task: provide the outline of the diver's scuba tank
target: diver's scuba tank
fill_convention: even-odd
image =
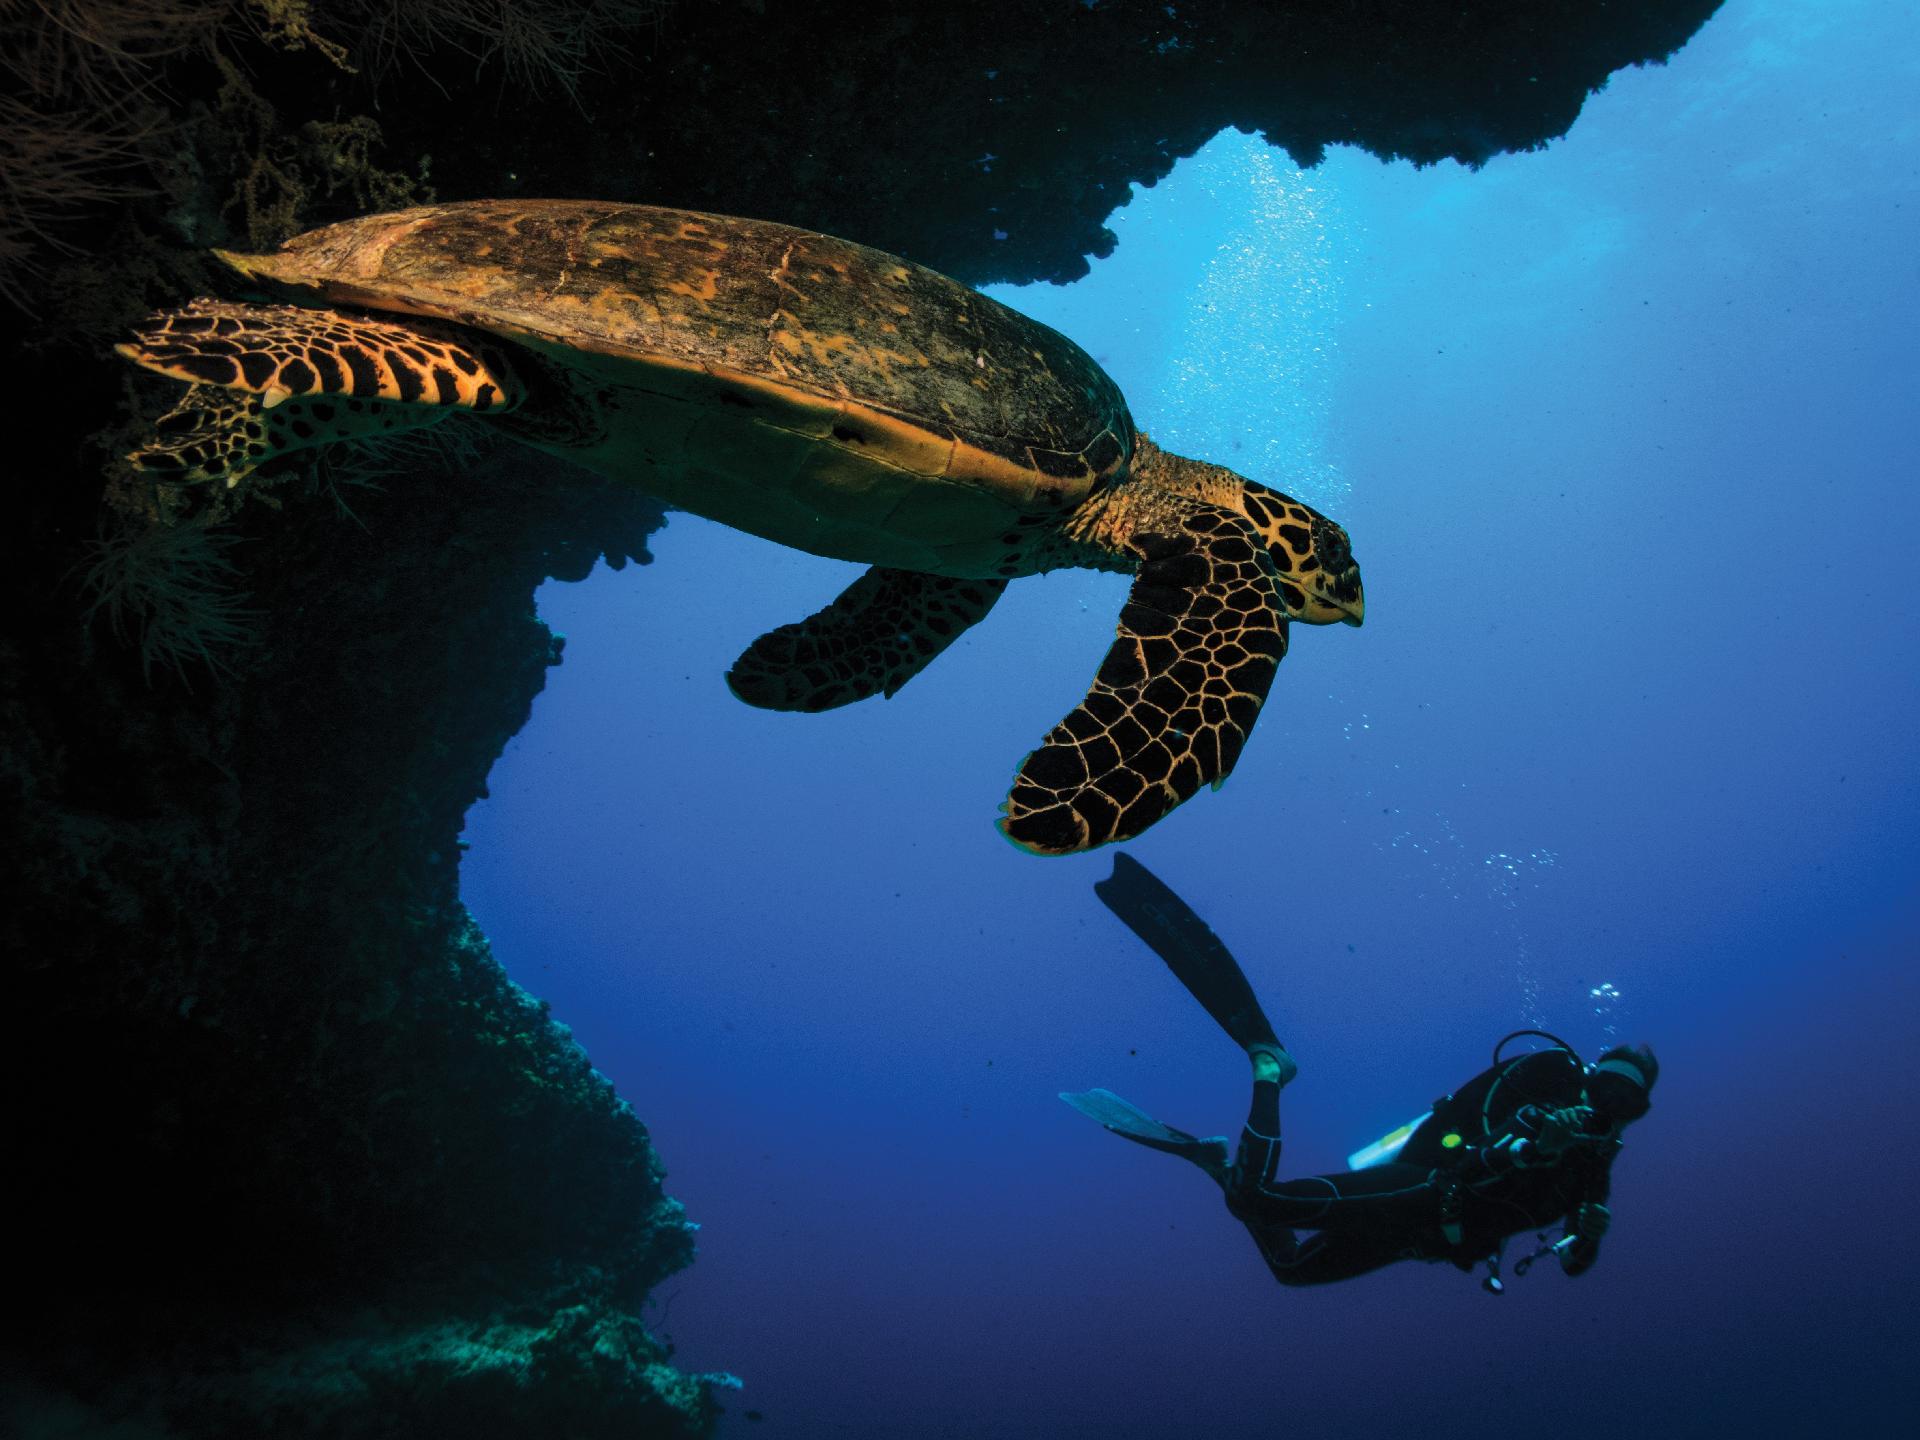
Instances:
[[[1390,1162],[1398,1156],[1415,1130],[1431,1117],[1433,1112],[1430,1110],[1389,1132],[1377,1140],[1350,1154],[1347,1158],[1349,1170],[1359,1170]]]

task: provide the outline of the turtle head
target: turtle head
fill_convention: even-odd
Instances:
[[[1364,595],[1360,574],[1346,531],[1336,522],[1291,497],[1251,481],[1246,481],[1239,505],[1265,541],[1268,555],[1279,572],[1282,604],[1291,618],[1314,624],[1344,623],[1358,627],[1364,620]]]
[[[1346,531],[1337,523],[1299,501],[1220,466],[1166,452],[1142,434],[1136,436],[1130,478],[1148,493],[1169,493],[1238,512],[1254,527],[1277,573],[1280,602],[1288,618],[1312,624],[1343,623],[1359,627],[1364,621],[1364,598],[1361,578]]]

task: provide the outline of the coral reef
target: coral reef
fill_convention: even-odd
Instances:
[[[1320,0],[1089,0],[1051,5],[993,0],[962,6],[910,7],[865,0],[680,0],[383,3],[379,0],[12,0],[0,13],[11,108],[0,141],[0,287],[71,227],[92,205],[147,189],[181,198],[180,130],[200,120],[150,99],[159,78],[209,96],[223,84],[274,97],[277,136],[305,134],[310,164],[289,169],[255,136],[246,187],[268,166],[289,199],[280,232],[319,184],[309,223],[396,200],[393,178],[458,196],[505,193],[628,197],[810,224],[892,250],[971,281],[1074,278],[1114,243],[1103,222],[1134,182],[1151,184],[1223,127],[1257,130],[1307,164],[1338,143],[1427,164],[1446,158],[1474,164],[1560,136],[1615,69],[1665,59],[1718,7],[1720,0],[1371,1],[1331,7]],[[377,134],[409,161],[372,190],[320,176],[330,142],[364,175]],[[211,208],[258,205],[228,191]],[[255,245],[283,237],[249,224]]]
[[[165,665],[185,683],[192,661],[215,670],[227,668],[226,655],[251,643],[246,604],[230,587],[236,568],[224,552],[234,543],[234,536],[194,522],[160,526],[116,517],[107,520],[105,533],[89,547],[82,587],[86,595],[83,620],[108,624],[116,640],[138,646],[143,676],[151,681],[155,665]]]
[[[0,1411],[8,1433],[331,1437],[704,1434],[713,1424],[716,1377],[681,1375],[636,1318],[649,1289],[691,1257],[690,1232],[639,1121],[541,1006],[506,979],[458,901],[461,820],[560,653],[530,601],[541,580],[644,558],[660,509],[643,494],[480,439],[365,456],[289,456],[242,493],[145,483],[114,459],[178,393],[127,370],[108,351],[134,314],[218,286],[207,246],[267,246],[308,224],[437,195],[576,194],[692,205],[818,225],[978,280],[1071,278],[1113,243],[1102,223],[1132,182],[1150,183],[1226,123],[1259,129],[1304,160],[1334,143],[1472,163],[1558,135],[1610,72],[1681,45],[1717,0],[1300,3],[992,0],[939,8],[767,0],[536,0],[0,0],[0,305],[10,380],[8,523],[0,528],[0,843],[9,859],[0,917],[17,1024],[4,1063],[15,1106],[17,1224]]]
[[[676,6],[661,23],[659,44],[636,55],[638,75],[584,76],[566,146],[522,125],[480,126],[460,148],[435,150],[435,174],[447,193],[473,194],[474,172],[511,176],[515,192],[603,196],[610,186],[663,203],[785,220],[872,243],[971,282],[1076,279],[1115,243],[1103,222],[1136,183],[1151,184],[1226,126],[1259,132],[1307,165],[1334,144],[1356,145],[1383,157],[1482,164],[1498,153],[1536,148],[1564,132],[1613,70],[1667,57],[1717,8],[1720,0],[1446,0],[1179,0],[994,0],[964,5],[918,6],[838,0],[804,4],[745,2]]]

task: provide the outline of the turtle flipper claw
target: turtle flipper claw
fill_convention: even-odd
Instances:
[[[755,640],[727,672],[728,686],[745,703],[772,710],[819,712],[879,694],[891,696],[966,630],[985,616],[1004,590],[1007,580],[962,579],[877,567],[866,572],[830,605],[804,621],[783,626]]]

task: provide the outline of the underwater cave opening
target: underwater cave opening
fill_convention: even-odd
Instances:
[[[1768,37],[1805,19],[1780,4],[1717,21],[1664,70],[1621,73],[1563,143],[1471,170],[1388,166],[1344,150],[1304,173],[1253,137],[1228,132],[1113,216],[1120,247],[1075,286],[990,292],[1071,335],[1117,378],[1152,436],[1291,491],[1346,523],[1368,576],[1369,626],[1359,635],[1300,628],[1239,770],[1137,844],[1238,951],[1303,1065],[1289,1096],[1289,1161],[1318,1170],[1420,1110],[1515,1025],[1541,1024],[1588,1048],[1650,1034],[1684,1082],[1620,1176],[1616,1251],[1572,1299],[1541,1275],[1495,1306],[1450,1271],[1395,1272],[1314,1297],[1303,1327],[1194,1175],[1101,1140],[1052,1096],[1103,1084],[1202,1134],[1238,1124],[1241,1062],[1091,898],[1104,856],[1037,861],[999,842],[990,825],[1014,763],[1080,694],[1110,636],[1125,580],[1076,570],[1016,582],[993,614],[897,696],[819,715],[766,714],[735,702],[720,675],[753,636],[823,605],[854,571],[681,515],[657,538],[654,566],[544,588],[539,605],[569,649],[468,820],[462,891],[511,973],[551,1004],[646,1121],[700,1236],[700,1256],[650,1310],[688,1367],[736,1370],[770,1434],[842,1434],[849,1414],[887,1435],[1178,1433],[1200,1398],[1220,1423],[1259,1423],[1279,1397],[1314,1434],[1377,1434],[1404,1418],[1376,1376],[1420,1371],[1466,1408],[1539,1323],[1572,1324],[1620,1380],[1574,1431],[1596,1435],[1682,1384],[1653,1341],[1594,1330],[1596,1305],[1709,1325],[1688,1294],[1792,1328],[1781,1285],[1675,1254],[1675,1233],[1712,1225],[1713,1182],[1674,1131],[1738,1104],[1797,1010],[1873,1006],[1874,985],[1814,987],[1809,957],[1874,954],[1874,925],[1911,926],[1912,756],[1872,715],[1912,713],[1914,677],[1871,661],[1915,634],[1912,601],[1885,595],[1849,641],[1779,599],[1772,517],[1795,511],[1807,473],[1830,476],[1821,508],[1863,576],[1897,573],[1890,459],[1908,448],[1883,408],[1905,344],[1873,293],[1913,294],[1892,229],[1860,224],[1850,174],[1878,173],[1882,221],[1905,184],[1846,158],[1882,145],[1851,74],[1883,7],[1848,34],[1812,25],[1787,54]],[[1796,95],[1854,95],[1792,205],[1775,179],[1796,141],[1763,113],[1790,73]],[[1778,1353],[1746,1327],[1728,1374],[1757,1375]],[[1564,1415],[1548,1395],[1506,1395],[1517,1419]],[[1820,1106],[1802,1096],[1779,1124],[1806,1141]],[[1803,672],[1791,686],[1755,657],[1784,654]],[[1701,1033],[1711,1010],[1746,1042]],[[1777,257],[1818,256],[1820,281]]]

